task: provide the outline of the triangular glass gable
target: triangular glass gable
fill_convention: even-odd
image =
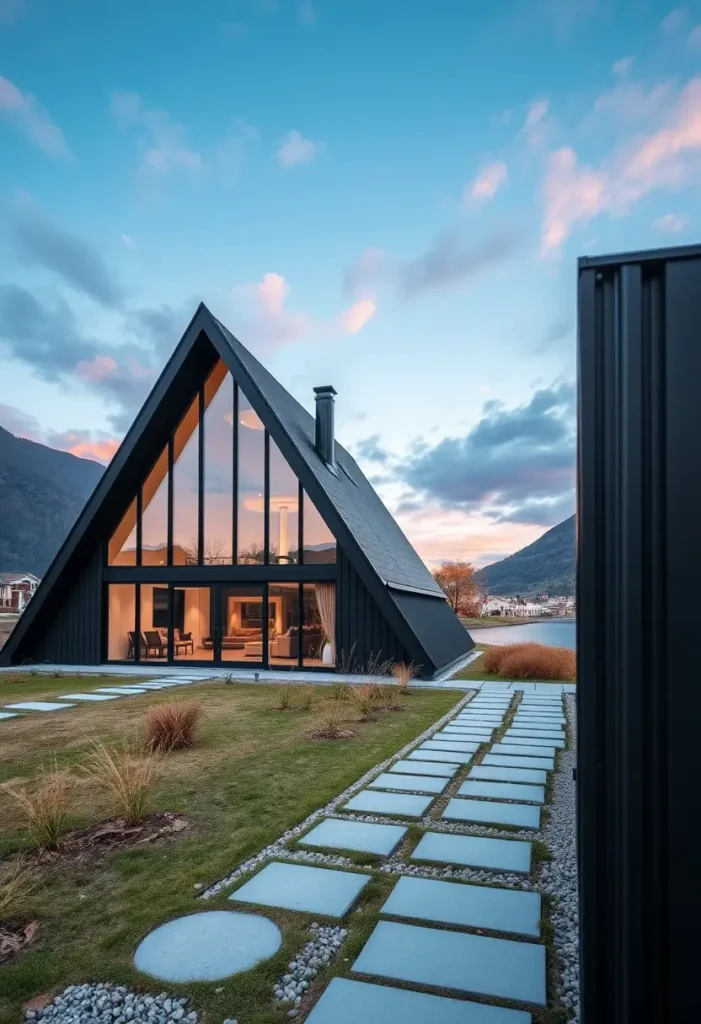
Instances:
[[[108,565],[280,565],[335,563],[336,540],[240,386],[236,384],[224,361],[219,360],[194,398],[143,483],[138,502],[135,497],[108,543]],[[170,536],[168,506],[172,500]]]

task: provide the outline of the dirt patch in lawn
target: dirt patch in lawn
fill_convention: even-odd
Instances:
[[[0,921],[0,965],[19,953],[33,942],[38,932],[38,921],[32,921],[24,925],[18,925]]]
[[[43,850],[37,854],[36,863],[42,867],[63,866],[68,862],[79,863],[95,859],[115,850],[132,849],[152,844],[160,839],[183,833],[188,829],[188,822],[181,816],[168,812],[153,813],[137,825],[128,826],[123,819],[117,819],[73,831],[64,835],[57,850]]]

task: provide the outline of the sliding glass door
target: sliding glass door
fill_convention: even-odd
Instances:
[[[215,659],[226,665],[238,664],[243,667],[259,667],[268,660],[264,656],[269,630],[264,608],[264,584],[236,585],[225,584],[216,586],[218,615],[215,630]]]

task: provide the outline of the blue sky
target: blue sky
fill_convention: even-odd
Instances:
[[[313,409],[313,385],[331,383],[337,388],[337,437],[354,452],[424,558],[465,557],[482,564],[526,544],[573,511],[576,256],[698,241],[701,169],[701,3],[679,7],[650,0],[495,0],[488,4],[427,0],[214,0],[198,6],[174,0],[109,3],[79,0],[0,0],[0,396],[0,423],[15,432],[84,455],[108,459],[201,298],[306,406]]]

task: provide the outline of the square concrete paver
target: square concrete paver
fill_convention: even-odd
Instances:
[[[465,764],[472,760],[474,754],[470,753],[464,753],[459,751],[438,749],[440,745],[435,743],[433,748],[427,748],[421,747],[409,753],[407,759],[414,760]]]
[[[4,706],[7,710],[48,712],[77,706],[75,704],[59,702],[39,701],[27,701]]]
[[[485,765],[518,768],[553,770],[554,766],[554,759],[545,757],[533,757],[513,756],[501,754],[486,754],[481,763]]]
[[[2,720],[20,716],[17,712],[12,712],[0,711],[0,720]]]
[[[441,793],[447,784],[447,780],[436,777],[418,775],[414,776],[401,775],[396,773],[385,772],[368,784],[368,788],[382,790],[403,790],[409,792],[435,794]]]
[[[330,818],[323,821],[298,841],[301,845],[355,851],[385,856],[391,854],[405,836],[407,829],[399,825],[378,824]]]
[[[403,877],[397,883],[381,910],[382,915],[401,917],[516,934],[540,938],[541,896],[534,892],[526,892],[438,880]]]
[[[101,702],[119,699],[119,696],[115,694],[81,693],[77,694],[73,694],[61,695],[60,700],[68,700],[92,702]]]
[[[341,917],[348,911],[370,879],[371,875],[289,863],[272,862],[237,890],[230,895],[229,899],[234,901]]]
[[[544,787],[542,786],[514,783],[467,779],[460,787],[457,794],[460,797],[477,797],[500,800],[531,802],[542,804],[544,800]]]
[[[99,693],[104,693],[120,695],[137,695],[150,692],[142,687],[133,687],[123,686],[121,687],[105,687],[96,689],[94,692]]]
[[[490,752],[494,754],[502,754],[522,756],[531,756],[554,757],[556,747],[552,746],[545,746],[547,747],[522,745],[517,742],[505,744],[501,742],[493,745]]]
[[[476,753],[480,743],[476,741],[462,740],[458,738],[435,738],[435,737],[423,743],[419,749],[430,750],[434,749],[443,750],[454,750],[463,753]]]
[[[465,729],[454,727],[450,727],[438,733],[434,734],[433,739],[460,739],[467,741],[488,742],[493,733],[493,730],[487,731],[480,731],[473,728],[469,729]]]
[[[564,748],[565,744],[564,738],[561,740],[549,738],[527,737],[512,734],[507,732],[501,742],[505,745],[511,747],[517,745],[521,745],[535,751],[547,749],[551,751]]]
[[[538,829],[540,825],[540,808],[532,805],[506,803],[494,801],[453,798],[448,803],[441,816],[443,820],[475,822],[485,824],[499,824],[525,828]]]
[[[526,874],[530,872],[531,858],[531,843],[521,840],[508,840],[471,836],[460,836],[444,833],[426,832],[409,859],[419,861],[426,861]]]
[[[383,921],[378,923],[352,968],[355,972],[429,986],[544,1005],[546,1001],[545,978],[545,947],[539,944],[486,937],[440,929]]]
[[[421,817],[426,811],[433,800],[433,796],[414,795],[376,791],[366,789],[353,796],[344,806],[344,810],[362,812],[374,814],[384,814],[411,817]]]
[[[393,765],[390,769],[390,773],[395,773],[415,775],[428,775],[450,779],[456,772],[460,766],[457,764],[431,762],[423,761],[419,762],[410,760],[400,760]]]
[[[541,785],[545,785],[547,778],[546,770],[487,765],[483,763],[470,769],[467,777],[484,780],[509,781]]]
[[[307,1018],[307,1024],[385,1024],[394,1021],[403,1024],[531,1024],[531,1015],[526,1012],[387,986],[334,977]]]

